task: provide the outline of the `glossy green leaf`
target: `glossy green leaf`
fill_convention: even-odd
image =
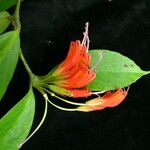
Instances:
[[[7,9],[13,6],[17,3],[17,0],[0,0],[0,11],[6,10]]]
[[[91,67],[92,69],[98,62],[99,60],[99,64],[95,67],[97,67],[96,72],[96,78],[88,85],[90,90],[95,91],[112,90],[116,89],[120,87],[125,87],[130,85],[136,81],[141,77],[146,74],[150,73],[150,72],[141,70],[139,66],[138,66],[131,60],[127,57],[120,54],[120,53],[107,50],[93,50],[89,52],[92,56],[92,60]],[[100,53],[102,53],[102,58],[100,61]]]
[[[13,75],[18,59],[19,55],[20,43],[19,37],[19,33],[16,29],[16,31],[7,32],[7,33],[0,35],[0,100],[1,100],[4,94],[11,79]]]
[[[11,109],[0,121],[0,150],[17,150],[19,146],[26,138],[29,133],[30,129],[32,125],[33,120],[35,111],[35,102],[34,95],[32,89],[30,89],[26,96]]]
[[[2,11],[4,12],[0,12],[0,34],[5,31],[5,29],[9,26],[10,22],[11,22],[9,18],[10,16],[10,14],[6,11]]]

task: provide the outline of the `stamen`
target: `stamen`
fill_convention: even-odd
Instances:
[[[99,98],[100,95],[98,94],[102,94],[106,92],[107,91],[102,91],[98,92],[92,92],[93,95],[97,95]]]
[[[57,108],[64,111],[76,111],[76,109],[71,109],[62,107],[55,104],[48,99],[48,98],[47,96],[47,101],[52,105]]]
[[[127,88],[126,92],[128,93],[128,92],[130,88],[130,84]]]
[[[80,106],[87,106],[87,104],[86,103],[82,103],[72,102],[62,98],[58,96],[54,93],[50,91],[48,91],[48,90],[43,88],[44,91],[48,93],[53,97],[59,98],[58,99],[63,101],[69,104]],[[57,105],[53,103],[54,104],[52,104],[51,100],[50,103],[54,106],[55,105],[55,108],[57,106],[57,109],[59,107],[59,109],[67,111],[78,111],[75,109],[70,109],[61,107]],[[95,92],[91,93],[94,94],[98,96],[99,97],[101,97],[97,94],[101,94],[105,92],[106,91],[102,91],[100,92]],[[88,106],[93,106],[93,104],[88,104]]]
[[[122,88],[123,92],[128,93],[129,89],[130,89],[130,85],[127,87]]]
[[[85,105],[87,104],[82,103],[78,103],[69,101],[58,96],[54,94],[54,97],[58,98],[58,99],[63,101],[64,102],[68,103],[69,104],[81,106]]]
[[[100,58],[98,60],[94,66],[92,66],[94,67],[90,69],[93,71],[95,70],[96,72],[97,67],[99,64],[103,56],[103,54],[101,53],[99,53]]]
[[[86,51],[88,54],[90,40],[89,41],[89,36],[87,36],[86,41]]]
[[[47,95],[47,94],[42,95],[44,96],[45,100],[55,107],[61,110],[66,111],[76,111],[76,109],[71,109],[62,107],[57,105],[50,101]],[[53,94],[54,94],[54,93],[53,92]]]
[[[68,103],[69,104],[81,106],[82,105],[87,105],[84,103],[78,103],[69,101],[58,96],[56,94],[45,89],[45,91],[51,95],[53,97],[59,98],[58,99],[63,101],[64,102]]]
[[[88,52],[89,46],[89,41],[90,43],[88,35],[89,22],[86,22],[85,27],[85,32],[82,34],[84,35],[81,46],[86,46],[86,52]]]

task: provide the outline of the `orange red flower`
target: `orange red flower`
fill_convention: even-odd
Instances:
[[[94,92],[89,90],[87,86],[96,77],[96,73],[93,71],[99,63],[102,57],[102,54],[99,60],[92,69],[89,67],[91,62],[91,56],[88,52],[89,46],[88,27],[88,23],[86,23],[85,31],[84,33],[84,37],[82,43],[78,40],[74,41],[76,42],[71,42],[68,54],[64,61],[62,62],[56,67],[47,75],[41,78],[40,77],[39,87],[41,87],[42,85],[41,91],[45,91],[51,94],[51,96],[54,96],[59,99],[67,103],[74,105],[78,105],[78,107],[72,110],[75,111],[79,111],[88,112],[97,110],[101,110],[108,107],[114,107],[118,105],[124,100],[127,95],[128,91],[125,90],[120,88],[114,92],[108,91],[104,91],[100,92],[98,91]],[[91,96],[93,94],[98,95],[98,97],[90,100],[84,103],[71,102],[61,97],[59,97],[59,95],[63,96],[76,98],[83,97]],[[70,109],[64,108],[57,106],[57,108],[61,108],[63,111],[64,109],[70,111]],[[100,96],[103,92],[104,94],[102,97]],[[51,102],[55,107],[56,105]]]
[[[76,109],[79,111],[88,112],[97,110],[101,110],[108,107],[114,107],[118,105],[124,100],[128,93],[128,89],[127,91],[120,88],[115,92],[114,93],[108,92],[106,92],[103,97],[98,97],[88,101],[84,104],[87,104],[83,106],[80,106]]]
[[[88,85],[96,76],[95,72],[92,71],[89,67],[89,66],[91,62],[91,56],[92,55],[88,54],[89,41],[88,34],[88,22],[86,25],[86,29],[84,35],[84,37],[82,43],[78,40],[74,42],[71,42],[68,54],[65,60],[54,70],[51,73],[50,77],[54,79],[50,83],[54,85],[59,87],[56,88],[63,88],[66,90],[71,92],[71,97],[83,97],[90,96],[91,94],[87,87],[87,83]],[[67,96],[69,96],[62,92],[61,92],[62,94]],[[52,87],[51,90],[53,90]]]

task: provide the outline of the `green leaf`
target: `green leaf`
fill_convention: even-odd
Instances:
[[[9,26],[10,22],[11,22],[9,18],[10,16],[10,14],[6,11],[2,11],[4,12],[0,12],[0,34],[5,31],[5,29]]]
[[[19,37],[19,33],[16,29],[16,31],[7,32],[7,33],[0,35],[0,100],[1,100],[4,94],[11,79],[13,75],[18,59],[19,55],[20,43]]]
[[[88,85],[90,90],[95,91],[112,90],[116,89],[120,87],[124,87],[128,86],[136,81],[141,77],[146,74],[150,73],[150,72],[141,70],[139,66],[138,66],[131,60],[125,56],[124,56],[119,53],[107,50],[94,50],[90,51],[90,53],[92,55],[92,59],[91,68],[94,67],[99,60],[100,58],[100,53],[102,53],[102,58],[97,66],[96,73],[96,78]]]
[[[7,9],[13,6],[17,3],[17,0],[0,0],[0,11],[6,10]]]
[[[35,102],[34,95],[32,89],[30,89],[26,96],[11,109],[0,121],[0,150],[17,150],[19,145],[20,144],[24,141],[29,133],[30,129],[32,125],[33,120],[35,111]]]

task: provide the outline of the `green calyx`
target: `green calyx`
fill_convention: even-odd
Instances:
[[[72,96],[72,92],[71,92],[68,90],[62,87],[52,84],[48,79],[49,78],[39,77],[35,75],[32,75],[31,82],[32,86],[36,88],[37,89],[42,93],[45,91],[47,92],[47,91],[51,94],[53,92],[57,94],[66,96],[70,97]]]
[[[49,89],[52,91],[53,91],[58,94],[70,97],[72,97],[72,92],[70,92],[70,91],[58,86],[54,85],[49,85]]]

